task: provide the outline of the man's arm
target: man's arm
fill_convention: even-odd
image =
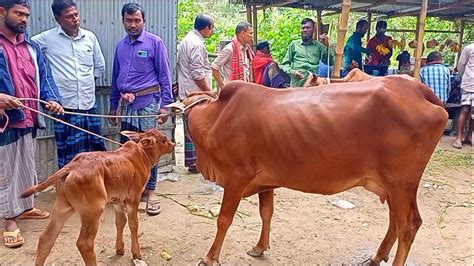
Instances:
[[[46,39],[45,34],[44,32],[43,32],[31,37],[31,40],[38,44],[40,48],[43,53],[46,53],[48,48]]]
[[[120,72],[120,65],[118,55],[118,45],[115,52],[115,53],[113,65],[112,79],[111,86],[110,107],[110,111],[116,111],[118,106],[118,103],[120,99],[120,93],[117,82]]]
[[[172,94],[172,88],[171,73],[168,58],[168,54],[167,49],[162,40],[161,39],[155,43],[155,69],[160,87],[160,94],[161,100],[159,113],[164,114],[168,113],[168,109],[163,106],[170,104],[174,102]],[[167,120],[167,116],[160,118],[160,123],[165,123]]]
[[[48,110],[54,113],[59,114],[63,114],[64,112],[63,108],[59,103],[61,99],[57,86],[53,78],[50,66],[43,52],[39,50],[37,53],[37,61],[40,78],[40,87],[39,85],[40,95],[42,100],[48,102],[45,106]]]
[[[467,49],[468,48],[464,48],[462,51],[458,61],[457,68],[459,77],[462,77],[463,73],[464,75],[465,68],[468,62]]]
[[[93,36],[94,45],[93,49],[94,69],[94,76],[97,78],[102,76],[105,72],[105,60],[99,43],[98,40],[94,34]]]
[[[291,67],[293,60],[294,46],[291,42],[286,53],[281,63],[280,64],[280,69],[282,70],[289,75],[294,76],[295,72]]]
[[[212,72],[213,76],[216,80],[218,89],[221,89],[224,85],[223,78],[220,72],[220,68],[228,62],[231,58],[233,53],[232,49],[230,49],[226,46],[220,51],[215,59],[211,65]]]
[[[202,91],[211,91],[211,84],[208,84],[206,78],[206,74],[204,70],[207,57],[207,53],[206,49],[204,45],[196,45],[191,49],[190,60],[191,61],[189,67],[191,70],[191,76],[198,86]]]

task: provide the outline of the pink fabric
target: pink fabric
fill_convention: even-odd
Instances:
[[[38,89],[35,83],[36,68],[24,38],[24,34],[19,34],[17,38],[17,42],[15,45],[5,37],[1,31],[0,34],[0,46],[2,46],[6,53],[8,61],[9,72],[12,78],[13,84],[15,88],[15,97],[22,98],[38,98]],[[17,128],[35,127],[37,119],[37,114],[29,110],[25,109],[24,110],[27,119],[20,121],[11,122],[8,127]],[[30,108],[38,109],[36,101],[27,101],[23,103]]]

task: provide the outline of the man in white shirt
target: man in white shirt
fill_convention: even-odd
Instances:
[[[54,0],[52,4],[52,11],[59,26],[32,37],[34,41],[38,43],[50,63],[53,76],[62,97],[61,103],[66,111],[90,114],[97,114],[95,94],[95,79],[103,75],[105,68],[105,60],[96,36],[90,31],[80,28],[79,10],[74,0]],[[55,121],[55,135],[57,147],[59,169],[73,159],[75,155],[81,152],[106,150],[105,145],[101,139]],[[67,122],[95,133],[100,134],[100,118],[66,114],[60,118]]]
[[[205,39],[212,36],[214,29],[214,20],[209,16],[205,14],[201,14],[196,17],[193,30],[188,33],[181,42],[178,49],[177,61],[178,83],[179,86],[178,93],[180,100],[184,100],[191,92],[198,91],[211,91],[211,78],[212,73],[208,57],[208,53],[205,44]],[[190,173],[197,173],[196,165],[196,155],[195,148],[189,136],[187,129],[187,122],[185,117],[184,121],[185,155],[185,165]]]
[[[463,143],[472,145],[472,128],[473,126],[471,121],[468,131],[465,137],[463,142],[462,137],[463,130],[468,119],[470,118],[472,107],[474,104],[474,43],[469,43],[463,50],[459,58],[457,68],[458,72],[458,76],[461,77],[461,103],[462,107],[461,112],[458,118],[457,125],[457,135],[452,147],[456,148],[461,149]]]

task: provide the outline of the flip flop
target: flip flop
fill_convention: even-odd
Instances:
[[[6,231],[3,233],[4,241],[4,245],[9,248],[14,248],[22,246],[24,243],[24,239],[22,236],[20,241],[19,239],[20,229],[18,228],[13,231]],[[8,237],[9,238],[13,238],[14,240],[14,242],[6,242],[6,238]]]
[[[29,210],[24,212],[17,217],[17,219],[44,219],[49,217],[49,212],[40,210],[41,209],[33,208]]]
[[[160,202],[159,200],[148,200],[146,203],[146,211],[148,215],[153,216],[157,215],[161,213],[161,209]]]
[[[451,145],[455,148],[458,149],[462,149],[462,143],[459,143],[455,142]]]

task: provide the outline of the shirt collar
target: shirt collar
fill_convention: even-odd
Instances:
[[[58,24],[57,31],[58,35],[63,34],[64,36],[73,40],[81,39],[81,38],[85,37],[85,35],[82,31],[81,28],[79,28],[78,33],[79,34],[75,37],[71,37],[65,33],[65,32],[61,26],[59,25]]]
[[[147,31],[143,30],[135,41],[137,41],[143,43],[145,42],[146,32]],[[131,45],[132,43],[129,35],[127,35],[126,42]]]
[[[201,35],[199,31],[195,29],[193,29],[194,34],[198,36],[202,41],[205,41],[205,38]]]
[[[302,44],[300,45],[314,45],[316,42],[317,41],[313,39],[313,41],[311,43],[305,44],[302,39],[300,43]]]
[[[17,42],[14,44],[18,44],[21,43],[25,41],[27,41],[27,37],[25,33],[22,33],[17,35]],[[4,37],[3,38],[11,42],[2,31],[0,31],[0,35]]]

